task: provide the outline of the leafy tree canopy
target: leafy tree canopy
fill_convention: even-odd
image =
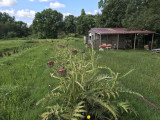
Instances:
[[[86,15],[85,10],[83,8],[81,11],[81,15]]]
[[[93,15],[82,15],[78,17],[77,20],[77,25],[76,23],[77,31],[80,35],[81,34],[85,35],[89,33],[88,32],[91,28],[95,27],[95,20]]]
[[[65,26],[65,33],[75,33],[76,29],[76,17],[72,16],[74,15],[68,15],[70,16],[66,16],[64,20]]]
[[[21,21],[15,21],[15,17],[8,16],[10,15],[6,13],[1,13],[0,11],[0,38],[4,38],[19,37],[25,37],[29,35],[29,27],[28,29],[27,24]]]
[[[43,10],[40,14],[40,12],[36,13],[35,18],[33,21],[33,27],[32,27],[34,32],[37,33],[39,38],[57,38],[58,34],[58,31],[62,25],[63,15],[55,10],[49,9],[45,9],[47,10]]]

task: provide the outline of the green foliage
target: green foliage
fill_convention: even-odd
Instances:
[[[106,22],[105,21],[103,18],[102,14],[97,13],[99,14],[95,15],[95,27],[98,28],[103,28],[104,26],[104,24],[102,24]]]
[[[155,31],[160,32],[160,27],[159,29],[160,23],[160,17],[159,13],[160,9],[159,7],[160,5],[160,1],[154,0],[100,0],[98,4],[99,4],[99,8],[102,8],[102,16],[99,16],[97,19],[96,24],[99,24],[96,26],[107,27],[125,27],[129,29],[136,30],[151,30]],[[101,24],[100,20],[103,21]]]
[[[29,27],[28,29],[27,24],[21,21],[15,21],[15,18],[10,16],[6,13],[1,13],[0,11],[0,38],[6,38],[21,37],[25,37],[29,35]]]
[[[69,34],[67,33],[75,33],[76,31],[76,17],[72,16],[74,15],[68,15],[70,16],[66,16],[64,20],[65,26],[65,31],[64,29],[65,33]]]
[[[37,14],[36,12],[35,19],[33,21],[32,30],[33,28],[33,33],[36,33],[38,36],[38,38],[57,38],[58,32],[58,30],[62,27],[62,23],[63,15],[55,10],[49,9],[45,9],[47,10],[43,10],[40,14],[39,11]]]
[[[123,25],[128,28],[131,29],[149,30],[159,31],[158,32],[160,31],[159,25],[160,27],[160,20],[159,22],[160,18],[159,11],[160,11],[159,4],[160,6],[160,1],[154,0],[133,0],[135,1],[130,1],[128,4],[126,11],[125,19],[123,21]]]
[[[95,27],[95,23],[94,16],[92,15],[82,15],[78,17],[77,18],[77,24],[76,22],[77,32],[80,34],[87,35],[89,30],[94,27]]]
[[[102,19],[103,23],[100,23],[104,26],[102,27],[122,27],[122,18],[123,20],[125,16],[126,6],[127,8],[127,3],[126,1],[128,0],[108,0],[104,3],[102,11]]]
[[[83,8],[81,11],[81,16],[84,15],[86,15],[85,10]]]
[[[54,57],[55,61],[55,64],[50,74],[52,78],[54,78],[56,85],[52,85],[54,86],[50,94],[38,101],[36,105],[42,104],[43,107],[47,102],[47,106],[59,106],[59,109],[53,109],[53,107],[48,107],[51,108],[48,112],[42,114],[43,119],[48,118],[52,115],[51,120],[55,119],[55,117],[60,120],[61,119],[65,119],[65,120],[69,119],[74,120],[82,119],[87,113],[92,115],[93,119],[113,119],[118,120],[119,116],[124,112],[130,112],[130,105],[125,101],[119,98],[120,92],[125,91],[129,92],[129,90],[125,90],[125,88],[119,86],[119,82],[117,81],[119,73],[114,73],[111,69],[107,67],[103,67],[98,65],[95,56],[95,52],[92,48],[87,57],[85,54],[80,53],[77,55],[71,55],[71,49],[67,48],[56,48],[58,51]],[[66,76],[59,76],[57,73],[58,68],[63,67],[67,69],[67,73]],[[131,93],[134,94],[134,92]]]

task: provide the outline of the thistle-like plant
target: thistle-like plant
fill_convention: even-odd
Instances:
[[[52,90],[51,90],[49,95],[39,101],[37,105],[44,101],[51,101],[47,103],[53,107],[45,107],[50,111],[42,114],[43,119],[47,119],[56,120],[54,119],[63,120],[84,120],[89,113],[94,120],[113,119],[118,120],[120,114],[124,112],[129,113],[131,110],[129,103],[126,101],[122,101],[119,97],[121,94],[121,92],[131,92],[122,87],[118,82],[119,74],[114,72],[109,68],[105,66],[99,66],[96,60],[95,52],[92,48],[88,55],[89,59],[87,61],[85,58],[85,54],[81,54],[73,55],[69,52],[71,50],[66,47],[64,55],[64,49],[59,51],[63,53],[57,53],[54,58],[57,60],[57,66],[59,66],[63,63],[59,62],[62,60],[66,69],[67,69],[67,73],[65,76],[61,76],[57,75],[56,70],[56,65],[54,66],[55,68],[50,74],[53,78],[56,84]],[[121,77],[122,79],[125,75]]]

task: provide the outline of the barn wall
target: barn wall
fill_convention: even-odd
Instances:
[[[117,49],[115,48],[117,48],[117,43],[118,35],[117,34],[115,35],[108,35],[106,43],[108,44],[112,44],[113,48]],[[128,38],[126,36],[128,35],[119,35],[119,43],[118,48],[120,49],[124,49],[126,45],[126,41],[128,41]]]
[[[101,37],[102,41],[101,39],[101,44],[112,44],[113,48],[116,49],[117,49],[117,44],[118,34],[114,34],[110,35],[102,35]],[[128,36],[130,36],[125,34],[120,34],[119,37],[119,43],[118,48],[121,49],[125,49],[127,42],[130,41]],[[92,31],[89,32],[94,36],[94,40],[91,41],[93,41],[93,45],[95,49],[98,49],[100,44],[100,35]]]
[[[93,48],[95,49],[99,49],[100,41],[100,39],[96,39],[98,40],[94,40],[93,43]]]

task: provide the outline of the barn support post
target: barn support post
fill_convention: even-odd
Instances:
[[[145,44],[145,34],[143,34],[143,48]]]
[[[119,33],[117,36],[117,51],[119,48]]]
[[[134,44],[134,51],[136,47],[136,35],[135,33]]]
[[[102,45],[101,34],[100,35],[100,45]]]
[[[152,34],[152,40],[151,47],[151,51],[153,49],[153,45],[154,39],[154,34]]]

